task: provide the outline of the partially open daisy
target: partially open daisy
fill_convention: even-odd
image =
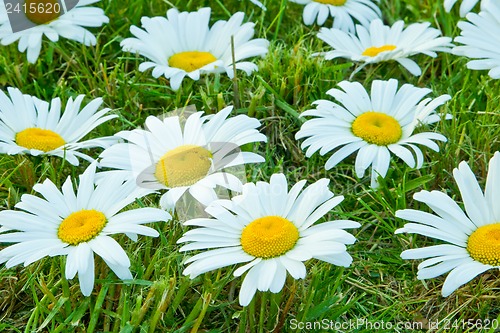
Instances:
[[[144,31],[133,25],[130,29],[131,33],[138,38],[127,38],[120,43],[124,51],[136,52],[151,60],[140,65],[138,70],[143,71],[153,68],[152,75],[157,78],[163,75],[170,80],[171,89],[178,90],[185,76],[197,81],[201,74],[212,73],[226,73],[231,79],[234,75],[232,51],[232,40],[234,44],[234,61],[236,68],[249,74],[258,68],[254,63],[242,60],[257,56],[264,56],[268,50],[269,42],[264,39],[252,39],[254,32],[254,23],[243,23],[244,13],[240,12],[236,13],[227,21],[218,21],[209,29],[210,8],[202,8],[195,12],[180,12],[174,8],[167,11],[167,17],[143,17],[141,21]]]
[[[350,32],[355,32],[355,26],[354,19],[364,26],[369,26],[370,22],[375,19],[380,18],[381,12],[378,6],[377,7],[378,0],[293,0],[289,1],[304,5],[303,18],[305,25],[311,25],[316,21],[318,25],[323,25],[329,16],[333,17],[333,28]]]
[[[450,37],[438,37],[442,34],[438,29],[430,28],[430,23],[413,23],[404,28],[404,21],[397,21],[391,26],[387,26],[379,19],[374,19],[368,27],[356,25],[356,35],[333,28],[321,28],[317,36],[335,50],[315,54],[324,56],[326,60],[338,58],[346,58],[364,64],[358,70],[362,69],[366,64],[370,64],[394,60],[407,69],[412,75],[421,75],[421,70],[417,63],[408,57],[418,54],[424,54],[433,57],[437,56],[436,52],[450,52],[453,45]]]
[[[465,17],[467,13],[469,13],[473,8],[480,0],[463,0],[461,1],[460,10],[460,15],[461,17]],[[457,2],[459,0],[444,0],[444,7],[447,12],[450,12],[452,8]]]
[[[66,13],[62,13],[63,7],[60,6],[58,11],[54,10],[48,11],[37,10],[33,12],[27,9],[27,19],[37,25],[31,28],[10,34],[4,36],[1,40],[1,45],[9,45],[19,40],[18,48],[21,53],[27,51],[27,58],[29,63],[35,63],[39,56],[42,45],[42,38],[44,34],[51,42],[57,42],[61,37],[76,41],[88,46],[96,45],[96,37],[84,27],[99,27],[110,21],[101,8],[87,6],[100,1],[101,0],[80,0],[77,5]],[[44,8],[48,2],[52,4],[56,3],[56,0],[27,0],[28,8]]]
[[[474,70],[490,70],[488,74],[495,79],[500,79],[500,50],[497,45],[500,45],[500,2],[485,0],[482,3],[482,10],[479,14],[471,13],[467,15],[468,22],[463,21],[458,23],[458,27],[462,30],[461,35],[455,38],[455,41],[465,45],[455,47],[452,52],[456,55],[464,56],[475,59],[468,62],[467,67]]]
[[[206,272],[238,263],[248,263],[235,270],[234,275],[239,276],[248,271],[242,285],[239,297],[240,304],[244,306],[249,304],[257,290],[277,293],[284,287],[287,270],[294,279],[302,279],[307,275],[303,261],[314,258],[347,268],[353,260],[346,250],[346,244],[354,244],[355,237],[343,229],[356,228],[360,226],[357,222],[342,220],[325,222],[314,226],[312,225],[343,200],[343,196],[335,196],[328,188],[329,179],[322,179],[304,189],[305,180],[298,182],[288,191],[287,180],[283,174],[274,174],[269,183],[261,182],[244,184],[242,195],[226,200],[219,200],[212,203],[206,210],[214,218],[200,218],[187,221],[184,225],[200,227],[186,232],[178,242],[187,243],[179,251],[185,251],[211,249],[189,258],[186,262],[191,264],[182,272],[192,278]]]
[[[217,185],[236,191],[241,190],[241,182],[238,178],[223,170],[231,166],[263,162],[263,157],[251,152],[240,152],[239,147],[248,143],[266,141],[266,137],[255,129],[261,125],[258,120],[244,115],[240,115],[227,119],[233,107],[228,107],[212,116],[203,116],[203,112],[197,112],[189,116],[183,129],[178,116],[167,117],[162,120],[153,116],[148,117],[145,124],[146,130],[138,129],[120,132],[115,135],[129,142],[116,144],[106,149],[101,155],[101,166],[128,171],[131,177],[137,179],[138,184],[154,190],[167,189],[160,202],[164,208],[173,209],[180,197],[187,191],[202,204],[206,205],[217,198],[214,189]]]
[[[104,183],[94,184],[96,164],[92,163],[80,177],[78,189],[76,195],[69,177],[63,185],[62,192],[49,180],[34,186],[34,190],[43,196],[43,199],[34,195],[24,194],[16,207],[24,211],[6,210],[0,211],[0,225],[13,231],[0,234],[0,243],[17,243],[0,251],[0,263],[6,262],[7,269],[22,263],[26,266],[47,256],[66,255],[65,277],[72,280],[78,271],[81,293],[87,297],[91,294],[94,283],[94,253],[100,256],[120,279],[133,279],[129,269],[130,261],[124,250],[110,235],[124,233],[136,240],[137,235],[158,236],[157,231],[142,224],[153,222],[170,220],[170,214],[157,208],[140,208],[118,213],[146,191],[137,191],[134,181],[127,181],[119,174],[109,175]]]
[[[317,118],[306,121],[296,135],[296,139],[308,138],[301,144],[303,149],[308,147],[306,154],[308,158],[319,149],[321,156],[333,150],[337,150],[327,161],[325,166],[327,170],[332,168],[352,153],[359,150],[355,163],[355,170],[358,177],[363,177],[366,169],[372,165],[371,187],[378,187],[377,176],[385,177],[389,167],[391,152],[400,158],[411,167],[421,168],[423,164],[423,154],[416,144],[424,145],[438,152],[440,147],[431,140],[446,141],[445,137],[441,134],[429,132],[413,133],[416,127],[437,122],[442,118],[436,114],[435,109],[450,99],[450,95],[443,95],[435,99],[428,98],[422,99],[432,90],[424,88],[419,88],[409,84],[405,84],[398,89],[398,80],[392,79],[388,81],[373,80],[370,97],[361,83],[344,81],[339,83],[341,89],[332,89],[326,92],[340,102],[339,104],[326,100],[319,100],[314,103],[317,108],[303,112],[301,116],[313,116]]]
[[[117,117],[116,115],[105,115],[111,110],[107,108],[98,111],[103,101],[99,98],[93,100],[80,110],[85,95],[80,95],[75,99],[70,98],[67,103],[63,114],[61,116],[61,102],[60,98],[55,98],[49,103],[28,95],[23,95],[18,88],[8,88],[9,97],[0,90],[0,152],[12,155],[18,154],[45,155],[50,155],[62,157],[75,166],[79,164],[78,157],[88,160],[93,161],[91,157],[78,150],[99,147],[104,148],[116,142],[118,138],[112,137],[102,137],[78,142],[96,127],[110,119]]]
[[[484,195],[469,166],[464,161],[460,163],[458,169],[454,169],[453,174],[459,188],[465,208],[466,215],[455,201],[446,194],[438,191],[422,191],[414,195],[415,200],[425,203],[438,215],[411,209],[400,210],[395,213],[397,217],[413,222],[405,224],[403,228],[396,230],[397,234],[405,232],[419,234],[424,236],[441,240],[447,243],[403,251],[401,255],[402,259],[427,259],[418,265],[418,279],[427,279],[436,277],[451,271],[446,278],[441,292],[444,297],[448,296],[461,286],[487,270],[494,268],[500,268],[500,196],[500,153],[496,152],[490,161]]]

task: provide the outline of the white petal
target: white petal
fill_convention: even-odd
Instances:
[[[260,258],[255,258],[255,259],[245,265],[244,265],[240,267],[234,271],[234,276],[241,276],[245,272],[254,266],[260,263],[263,260]]]
[[[280,256],[279,259],[281,263],[286,269],[294,279],[301,279],[305,278],[306,274],[306,269],[303,263],[302,262],[290,259],[284,256]]]
[[[274,293],[277,293],[281,291],[285,283],[286,279],[286,270],[283,266],[278,264],[277,267],[276,274],[275,272],[274,278],[270,286],[269,290]]]
[[[81,291],[84,296],[90,296],[93,289],[94,281],[94,260],[93,253],[90,247],[87,243],[82,243],[77,246],[77,253],[78,271],[78,275],[80,286]]]
[[[261,264],[260,271],[261,269],[261,274],[258,281],[257,289],[261,291],[268,291],[274,279],[275,274],[277,270],[277,263],[275,259],[270,259],[268,260],[263,260]]]
[[[241,306],[247,306],[251,301],[257,290],[257,285],[261,271],[259,265],[255,265],[257,266],[252,267],[245,277],[243,281],[239,295],[239,302]]]
[[[88,242],[89,245],[93,251],[107,261],[113,264],[120,266],[126,267],[130,267],[130,261],[127,255],[121,246],[112,238],[108,236],[99,236]]]
[[[443,285],[442,292],[443,298],[448,296],[461,286],[492,267],[475,261],[473,261],[458,266],[450,272],[445,281]]]
[[[458,169],[454,170],[453,174],[461,193],[468,216],[478,227],[493,222],[493,216],[491,216],[489,206],[477,181],[469,166],[465,162],[461,162]]]
[[[500,152],[496,152],[491,160],[490,159],[487,178],[485,190],[485,197],[487,201],[488,205],[491,209],[494,217],[496,221],[500,221],[500,205],[497,203],[500,197]]]

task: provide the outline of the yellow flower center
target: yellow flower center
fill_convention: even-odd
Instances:
[[[314,1],[319,3],[331,5],[336,6],[342,6],[348,1],[346,0],[314,0]]]
[[[253,221],[243,229],[241,237],[241,244],[244,251],[252,256],[266,259],[280,256],[292,249],[299,238],[299,232],[296,226],[290,221],[284,218],[277,216],[266,216]]]
[[[203,67],[217,60],[215,56],[208,52],[192,51],[183,52],[177,53],[171,56],[168,60],[169,66],[181,69],[187,72],[191,72]]]
[[[159,182],[170,188],[184,186],[189,186],[194,184],[201,179],[205,177],[208,173],[212,164],[212,153],[206,149],[202,147],[194,145],[183,145],[171,150],[161,157],[156,166],[155,175]]]
[[[95,210],[81,210],[71,214],[62,221],[58,230],[58,236],[62,241],[71,245],[76,245],[83,242],[87,242],[97,236],[101,232],[105,225],[107,220],[104,214]]]
[[[390,51],[391,51],[397,48],[396,47],[395,45],[382,45],[384,46],[376,47],[370,47],[365,50],[362,54],[364,56],[374,57],[381,53],[381,52]]]
[[[36,24],[43,24],[47,23],[56,19],[60,16],[61,12],[61,6],[57,0],[25,0],[23,8],[25,12],[26,17],[31,21]]]
[[[17,145],[30,149],[35,149],[40,150],[46,152],[51,151],[64,145],[65,143],[64,139],[58,134],[50,130],[38,128],[29,128],[17,133],[15,139]]]
[[[351,131],[352,129],[353,134],[361,138],[367,142],[373,144],[384,146],[398,142],[402,135],[402,130],[401,126],[396,119],[386,114],[377,112],[370,111],[362,114],[356,118],[352,124]]]
[[[475,230],[469,237],[467,245],[467,250],[472,258],[477,261],[487,265],[500,266],[500,223],[493,224],[482,226]]]

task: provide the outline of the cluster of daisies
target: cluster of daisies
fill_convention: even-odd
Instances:
[[[347,268],[353,262],[345,247],[357,239],[345,230],[360,227],[359,223],[347,220],[335,220],[315,224],[344,200],[329,189],[329,179],[321,179],[305,188],[305,179],[289,187],[285,174],[273,174],[269,182],[246,183],[229,171],[231,167],[263,162],[265,158],[253,152],[242,151],[241,146],[266,141],[266,137],[258,131],[260,120],[243,115],[231,116],[232,107],[225,108],[213,116],[200,112],[147,118],[143,128],[122,131],[112,136],[81,141],[95,128],[115,117],[97,98],[84,105],[84,95],[66,101],[63,113],[61,100],[43,101],[10,87],[6,93],[0,90],[0,153],[58,156],[76,167],[81,158],[91,163],[79,178],[76,192],[70,176],[60,189],[48,179],[32,188],[38,195],[24,194],[14,210],[0,211],[0,243],[16,243],[0,251],[0,261],[9,268],[22,263],[27,265],[47,256],[66,255],[65,276],[70,280],[78,274],[82,294],[90,296],[94,285],[94,254],[100,256],[116,275],[123,280],[132,279],[130,258],[111,235],[122,233],[136,242],[138,235],[156,237],[159,231],[143,224],[171,220],[180,199],[188,194],[204,206],[207,216],[182,221],[189,228],[177,242],[184,244],[179,251],[200,251],[186,260],[184,273],[192,278],[209,271],[236,264],[243,264],[234,271],[235,276],[245,275],[239,296],[240,304],[248,306],[257,290],[278,292],[283,288],[288,272],[295,280],[306,276],[304,261],[314,258]],[[361,179],[371,167],[371,187],[377,188],[379,177],[386,177],[393,153],[411,168],[421,168],[425,162],[421,146],[437,151],[446,136],[425,130],[434,123],[451,118],[449,114],[438,114],[437,109],[449,100],[450,96],[426,97],[433,91],[390,79],[373,81],[369,91],[358,82],[343,81],[326,93],[336,101],[319,100],[301,116],[314,117],[305,122],[296,135],[308,157],[319,151],[321,155],[331,154],[324,167],[330,169],[355,152],[354,172]],[[304,6],[304,23],[321,25],[333,18],[333,28],[321,28],[317,36],[334,50],[314,54],[326,59],[345,58],[361,63],[356,72],[373,63],[396,61],[414,75],[422,74],[420,66],[409,57],[420,54],[436,57],[439,51],[475,58],[467,64],[472,69],[489,69],[491,78],[500,78],[500,51],[494,46],[500,43],[500,3],[490,0],[482,0],[480,14],[468,13],[478,1],[463,0],[459,12],[469,20],[458,23],[462,33],[455,41],[464,45],[456,46],[428,23],[395,22],[391,27],[383,23],[377,0],[292,0]],[[487,269],[500,266],[500,210],[494,203],[500,196],[500,154],[496,153],[491,161],[484,194],[471,170],[463,161],[453,173],[464,202],[466,213],[447,195],[438,191],[416,193],[415,199],[428,205],[437,215],[414,210],[399,210],[397,216],[410,222],[395,233],[409,232],[439,239],[449,243],[403,251],[404,259],[427,259],[419,265],[418,279],[432,278],[450,271],[442,290],[445,296]],[[149,59],[138,66],[141,71],[152,70],[153,77],[165,76],[173,90],[178,90],[186,77],[194,80],[211,73],[225,73],[231,79],[239,69],[249,75],[259,67],[247,59],[266,56],[269,46],[267,39],[254,39],[254,23],[244,21],[244,14],[240,12],[210,25],[211,9],[206,7],[194,12],[181,12],[174,7],[163,16],[141,18],[142,28],[131,26],[130,31],[133,36],[120,42],[124,51],[138,54]],[[73,8],[50,16],[31,13],[25,16],[37,26],[26,30],[13,32],[5,4],[0,5],[0,44],[7,45],[18,41],[19,52],[27,51],[28,62],[35,63],[41,51],[43,34],[53,43],[61,36],[88,45],[96,45],[97,39],[87,28],[98,28],[109,21],[102,9],[90,6],[100,0],[82,0]],[[159,208],[130,208],[131,203],[143,197],[160,193]],[[217,191],[221,187],[238,194],[229,199],[221,199]],[[81,150],[103,148],[101,155],[92,157]],[[445,0],[445,8],[449,11],[456,1]],[[264,10],[266,3],[250,0]]]
[[[322,179],[304,189],[306,180],[289,187],[284,174],[274,174],[269,183],[261,182],[243,184],[239,178],[226,170],[233,166],[265,161],[260,155],[239,149],[244,144],[266,141],[266,137],[257,131],[261,121],[244,115],[229,117],[233,107],[227,107],[216,114],[207,116],[200,111],[183,118],[181,114],[162,118],[151,116],[146,119],[145,128],[119,132],[115,136],[83,141],[79,140],[100,124],[114,118],[109,109],[98,110],[103,100],[96,99],[82,107],[83,95],[68,101],[61,115],[61,101],[57,98],[48,103],[9,87],[8,95],[0,91],[0,127],[2,131],[0,152],[10,154],[52,155],[60,157],[77,166],[79,157],[92,162],[80,177],[76,193],[70,176],[60,189],[48,179],[32,188],[42,196],[24,194],[14,210],[0,211],[0,243],[17,243],[0,251],[0,263],[6,263],[7,268],[23,263],[27,265],[47,256],[66,255],[65,277],[71,279],[78,273],[82,294],[91,295],[94,283],[94,253],[100,256],[120,279],[132,279],[129,257],[111,235],[121,233],[136,241],[139,235],[155,237],[159,232],[143,224],[170,220],[180,198],[187,192],[207,207],[206,212],[212,217],[189,219],[183,225],[200,227],[186,232],[178,242],[186,244],[179,251],[208,249],[188,259],[184,274],[194,277],[208,271],[233,264],[247,263],[235,271],[236,277],[247,272],[240,294],[240,303],[247,306],[257,290],[277,292],[282,289],[288,272],[295,278],[305,278],[304,260],[315,258],[346,267],[353,261],[345,247],[355,242],[355,237],[343,229],[357,228],[360,223],[342,220],[313,225],[342,201],[343,197],[334,195],[328,188],[329,179]],[[123,210],[137,199],[159,191],[163,193],[160,199],[160,208],[143,208]],[[218,199],[215,189],[219,186],[240,193],[229,200]],[[79,150],[104,147],[97,161]]]
[[[382,22],[382,13],[378,5],[378,0],[291,0],[291,2],[304,5],[303,18],[305,24],[325,24],[331,16],[333,20],[332,28],[321,28],[317,36],[334,50],[316,53],[328,59],[344,58],[361,63],[360,70],[366,65],[386,61],[396,61],[414,75],[421,75],[421,70],[417,63],[408,57],[421,53],[436,58],[436,52],[449,52],[475,59],[468,63],[469,68],[479,70],[489,69],[493,78],[500,78],[500,51],[495,47],[500,37],[500,4],[494,0],[482,0],[480,14],[470,12],[480,0],[461,0],[460,15],[468,20],[459,23],[462,34],[454,40],[464,45],[453,47],[450,37],[443,37],[438,29],[432,28],[429,23],[414,23],[406,25],[404,21],[397,21],[391,27]],[[243,60],[257,56],[265,56],[270,42],[264,39],[252,39],[254,34],[254,24],[250,22],[243,23],[244,15],[241,11],[233,15],[226,21],[220,20],[210,27],[210,8],[203,8],[195,12],[180,12],[176,9],[169,10],[166,16],[146,17],[141,18],[142,29],[131,25],[130,32],[136,37],[124,39],[121,43],[123,50],[139,54],[151,60],[140,64],[140,71],[152,70],[152,75],[157,78],[163,75],[169,80],[172,89],[177,90],[186,76],[197,81],[202,73],[226,73],[231,79],[237,69],[249,74],[257,69],[255,63]],[[110,21],[103,10],[92,5],[101,0],[80,0],[70,10],[47,13],[26,11],[26,18],[36,26],[27,29],[13,32],[9,15],[14,9],[0,1],[0,44],[8,45],[18,41],[19,52],[27,52],[28,62],[35,63],[39,57],[44,34],[51,42],[57,42],[62,37],[90,46],[96,45],[97,39],[87,28],[97,28]],[[444,7],[448,12],[459,0],[444,0]],[[249,0],[264,9],[265,5],[256,0]],[[41,0],[29,0],[36,4],[46,4]]]

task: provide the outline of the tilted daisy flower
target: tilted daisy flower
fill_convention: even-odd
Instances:
[[[244,306],[249,304],[257,290],[278,293],[284,286],[287,271],[295,279],[303,279],[306,275],[304,261],[314,258],[339,266],[348,267],[353,260],[346,250],[346,244],[352,244],[356,241],[355,237],[342,229],[357,228],[361,224],[346,220],[331,221],[312,225],[343,200],[343,196],[335,196],[328,188],[329,179],[322,179],[304,189],[305,180],[300,181],[288,191],[287,180],[283,174],[274,174],[269,183],[262,182],[244,184],[242,194],[229,200],[217,200],[205,209],[214,218],[199,218],[186,221],[183,225],[199,227],[185,233],[178,243],[190,243],[183,246],[179,251],[187,251],[211,249],[188,258],[185,264],[190,264],[182,273],[193,278],[206,272],[235,264],[246,263],[235,270],[234,275],[239,277],[248,271],[244,279],[239,296],[240,304]]]
[[[327,160],[325,167],[328,171],[352,153],[358,151],[355,163],[356,176],[363,177],[366,169],[372,165],[371,187],[378,187],[377,176],[385,177],[390,164],[390,153],[395,154],[411,167],[421,168],[423,164],[423,155],[417,144],[426,146],[435,151],[439,151],[439,146],[431,140],[446,141],[445,137],[439,133],[423,132],[413,135],[414,129],[422,125],[434,123],[442,119],[434,110],[450,99],[450,95],[443,95],[435,99],[428,98],[422,99],[432,91],[426,88],[419,88],[406,83],[398,89],[398,80],[392,79],[388,81],[374,80],[371,86],[371,97],[360,83],[344,81],[339,83],[341,89],[332,89],[326,92],[340,103],[336,103],[326,100],[319,100],[313,103],[317,108],[303,112],[301,116],[313,116],[317,118],[306,121],[296,135],[296,139],[308,138],[300,145],[303,149],[308,148],[305,155],[309,157],[319,150],[322,156],[335,149],[335,153]]]
[[[374,19],[368,28],[357,24],[356,29],[356,34],[345,32],[335,28],[321,28],[317,36],[335,50],[314,54],[324,56],[326,60],[338,58],[346,58],[363,64],[358,70],[362,69],[364,65],[394,60],[407,69],[412,75],[421,75],[421,70],[417,63],[408,57],[418,54],[424,54],[433,57],[437,56],[436,52],[450,52],[453,45],[450,37],[439,37],[442,33],[437,29],[429,27],[431,23],[413,23],[404,28],[404,21],[397,21],[391,26],[387,26],[379,19]]]
[[[167,11],[167,17],[142,17],[141,22],[145,31],[133,25],[129,30],[136,38],[128,38],[122,41],[121,45],[124,51],[136,52],[151,60],[140,65],[138,70],[143,71],[153,68],[152,75],[157,78],[163,75],[170,80],[171,89],[178,90],[185,76],[197,81],[201,74],[212,73],[225,73],[232,79],[234,74],[232,50],[232,41],[234,41],[234,61],[236,68],[249,74],[258,68],[254,63],[242,60],[257,56],[264,56],[268,50],[269,42],[264,39],[252,39],[254,32],[254,23],[243,23],[244,13],[240,12],[236,13],[227,21],[219,20],[209,29],[210,8],[202,8],[195,12],[180,12],[174,8]]]
[[[459,22],[458,27],[462,30],[461,35],[455,38],[455,41],[465,45],[455,47],[452,52],[456,55],[464,56],[475,59],[468,62],[467,67],[474,70],[490,70],[488,74],[495,79],[500,79],[500,51],[498,47],[500,44],[500,3],[495,1],[483,0],[482,5],[482,10],[479,14],[471,13],[467,15],[468,22]]]
[[[266,141],[266,137],[255,129],[261,125],[258,120],[244,115],[240,115],[227,119],[233,107],[226,107],[215,115],[203,116],[203,112],[196,112],[188,117],[183,129],[178,116],[167,117],[162,120],[153,116],[148,117],[145,123],[146,129],[119,132],[116,136],[125,139],[127,143],[118,143],[106,149],[101,155],[100,166],[123,170],[130,173],[130,177],[136,178],[139,185],[155,190],[168,190],[160,200],[162,207],[172,209],[183,194],[187,191],[202,204],[206,205],[217,198],[214,188],[218,185],[234,191],[241,190],[241,181],[235,176],[223,170],[232,166],[263,162],[264,158],[254,153],[240,151],[239,147],[248,143]]]
[[[61,102],[60,98],[55,98],[49,103],[23,93],[18,88],[8,88],[9,97],[0,90],[0,152],[12,155],[18,154],[45,155],[57,156],[65,159],[74,166],[79,164],[77,157],[90,161],[94,161],[91,157],[77,150],[98,147],[104,148],[116,142],[118,138],[112,137],[104,137],[78,142],[97,126],[118,115],[105,115],[111,110],[107,108],[97,111],[103,102],[100,97],[93,100],[80,110],[85,95],[80,95],[75,99],[71,98],[67,101],[63,115],[61,115]]]
[[[427,259],[418,265],[418,279],[429,279],[450,272],[446,278],[442,290],[442,296],[447,297],[461,286],[487,270],[500,267],[500,190],[500,153],[496,152],[490,161],[484,195],[472,171],[464,161],[460,163],[458,169],[454,169],[453,174],[460,191],[465,208],[465,213],[453,199],[443,192],[435,191],[422,191],[414,195],[415,200],[424,203],[432,209],[437,215],[417,210],[407,209],[397,211],[395,216],[413,222],[405,224],[403,228],[396,230],[396,234],[403,233],[414,233],[444,241],[446,244],[434,245],[422,248],[406,250],[400,255],[404,259]]]
[[[88,30],[83,27],[99,27],[110,21],[101,8],[87,6],[100,1],[101,0],[79,0],[75,7],[64,13],[62,6],[58,7],[60,11],[54,10],[34,11],[28,10],[26,14],[26,18],[36,25],[26,30],[18,31],[3,37],[1,40],[1,45],[9,45],[19,40],[18,49],[21,53],[27,51],[27,58],[29,63],[35,63],[39,56],[42,45],[42,39],[44,34],[51,42],[57,42],[60,36],[83,44],[87,46],[92,46],[96,45],[96,37]],[[27,4],[35,4],[36,9],[42,3],[45,7],[49,3],[54,5],[58,2],[55,0],[42,1],[38,0],[27,0]]]
[[[355,29],[354,19],[358,21],[361,25],[368,26],[372,20],[376,19],[381,17],[381,12],[378,6],[377,7],[378,0],[294,0],[290,0],[293,2],[304,5],[303,18],[305,25],[311,25],[316,21],[318,25],[323,25],[329,16],[333,17],[333,28],[354,33]]]
[[[104,261],[120,279],[133,279],[129,269],[130,261],[124,250],[110,235],[124,233],[136,240],[137,235],[158,236],[157,231],[142,224],[153,222],[170,220],[170,214],[157,208],[140,208],[118,213],[121,210],[143,194],[137,191],[134,181],[126,181],[118,174],[108,176],[105,182],[94,185],[96,163],[92,163],[80,177],[77,193],[73,190],[72,183],[69,177],[63,185],[61,192],[49,179],[40,184],[36,184],[33,189],[45,198],[24,194],[16,207],[24,211],[6,210],[0,211],[0,225],[16,232],[7,232],[0,235],[0,243],[16,243],[0,251],[0,263],[6,263],[7,269],[22,263],[26,266],[47,256],[66,255],[65,278],[72,279],[78,274],[82,295],[90,296],[94,283],[94,253],[100,256]]]
[[[463,0],[461,1],[460,10],[460,15],[461,17],[465,17],[467,13],[469,13],[473,8],[480,0]],[[450,12],[452,8],[457,2],[459,0],[444,0],[444,7],[447,12]]]

